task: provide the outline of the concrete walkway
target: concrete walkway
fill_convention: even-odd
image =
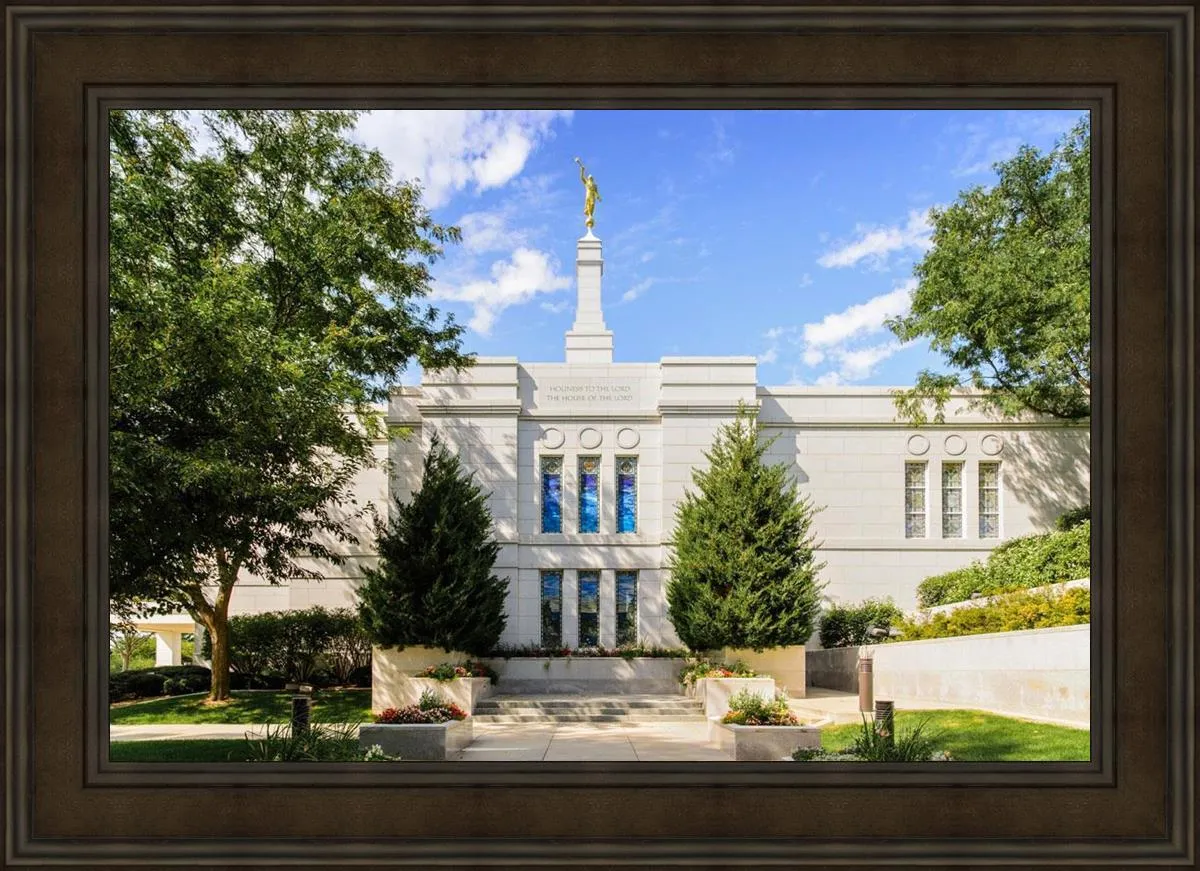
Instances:
[[[475,724],[473,743],[458,754],[458,759],[466,761],[731,761],[729,756],[708,743],[708,723],[702,720],[685,722],[576,723],[562,724]],[[176,724],[110,726],[110,741],[241,739],[249,732],[261,734],[265,727],[261,725],[228,724]]]
[[[263,725],[241,724],[163,724],[161,725],[110,725],[110,741],[181,740],[216,739],[243,739],[248,731],[262,736],[267,727]],[[274,729],[280,724],[273,724]]]
[[[708,742],[708,722],[702,720],[693,722],[576,723],[535,725],[519,724],[499,724],[475,725],[473,743],[460,752],[457,759],[468,761],[732,761],[730,756]]]

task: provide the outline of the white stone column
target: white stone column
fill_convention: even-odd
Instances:
[[[155,630],[156,650],[156,666],[181,665],[181,647],[182,633],[178,631]]]
[[[616,646],[615,574],[615,570],[601,570],[600,575],[599,593],[600,597],[599,607],[600,629],[599,634],[600,646],[610,648]]]
[[[206,628],[201,624],[195,622],[193,633],[194,644],[192,660],[192,664],[208,666],[210,662],[205,659],[202,652],[204,640],[207,634]]]
[[[577,242],[576,276],[577,286],[577,303],[576,316],[572,329],[566,333],[566,346],[565,359],[567,363],[598,363],[607,364],[612,362],[613,334],[606,327],[602,312],[601,282],[603,270],[603,262],[601,241],[590,231]]]

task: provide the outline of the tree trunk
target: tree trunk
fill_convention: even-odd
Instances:
[[[209,701],[222,701],[230,698],[229,639],[229,627],[227,617],[223,614],[215,613],[210,622],[206,624],[211,640],[211,679]]]
[[[230,561],[223,550],[218,550],[216,554],[218,589],[214,602],[210,605],[198,587],[191,592],[193,607],[193,619],[205,626],[210,636],[211,656],[211,677],[209,701],[224,701],[230,699],[230,632],[228,616],[230,598],[240,569],[241,560]]]

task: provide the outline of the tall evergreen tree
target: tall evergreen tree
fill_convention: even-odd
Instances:
[[[814,629],[823,585],[817,577],[824,564],[815,561],[815,543],[810,531],[813,508],[807,497],[801,497],[783,464],[767,465],[763,459],[773,440],[762,440],[759,422],[741,405],[735,421],[720,430],[707,456],[709,468],[692,472],[696,491],[687,493],[677,509],[667,594],[669,616],[681,641],[694,651],[725,647],[758,649],[805,644]]]
[[[407,504],[396,499],[388,523],[377,528],[379,567],[365,571],[365,580],[358,589],[360,618],[373,643],[385,647],[426,646],[481,655],[495,647],[506,624],[504,609],[508,583],[491,573],[500,548],[492,536],[493,520],[484,493],[461,465],[458,457],[447,450],[435,436],[424,462],[421,487]]]

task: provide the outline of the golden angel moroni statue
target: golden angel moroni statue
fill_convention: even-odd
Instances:
[[[580,166],[580,178],[585,187],[585,202],[584,206],[585,224],[589,231],[594,227],[594,212],[596,203],[601,200],[594,176],[587,174],[586,169],[577,156],[574,161]]]

